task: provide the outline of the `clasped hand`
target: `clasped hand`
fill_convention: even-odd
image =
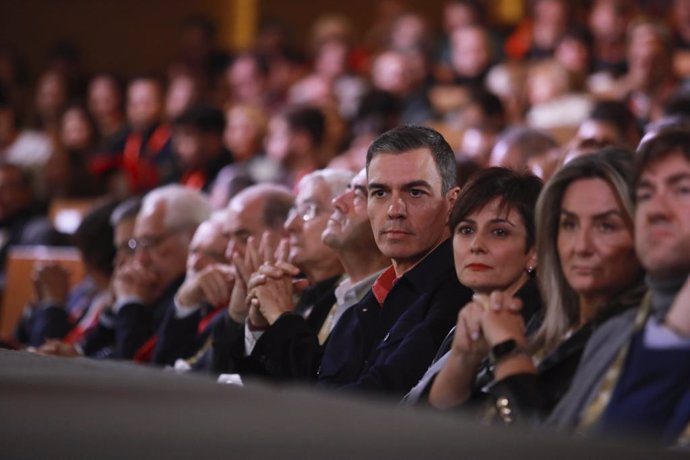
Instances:
[[[459,313],[452,349],[453,353],[463,355],[477,366],[488,353],[491,347],[508,339],[515,339],[519,345],[524,347],[526,343],[524,322],[520,313],[522,304],[520,300],[499,291],[494,291],[490,296],[477,294],[473,295],[473,301],[467,304]]]

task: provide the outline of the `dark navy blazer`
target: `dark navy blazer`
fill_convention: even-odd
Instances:
[[[401,397],[417,382],[427,369],[446,334],[456,323],[459,309],[471,300],[472,291],[460,284],[455,273],[451,241],[447,240],[436,248],[414,267],[397,280],[381,306],[371,291],[360,302],[345,312],[329,337],[319,371],[318,384],[325,387],[377,392]]]

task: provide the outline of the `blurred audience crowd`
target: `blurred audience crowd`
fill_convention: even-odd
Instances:
[[[377,1],[373,27],[359,40],[350,20],[334,13],[314,21],[306,46],[295,46],[284,23],[263,21],[252,48],[231,52],[217,48],[211,20],[193,17],[181,24],[176,58],[161,75],[90,74],[82,68],[78,46],[56,44],[41,72],[31,79],[18,50],[0,49],[0,287],[8,295],[4,269],[8,254],[15,245],[73,245],[81,254],[86,277],[71,288],[66,270],[52,263],[38,263],[30,281],[35,292],[6,347],[31,349],[45,354],[127,360],[218,376],[223,381],[261,379],[276,383],[299,382],[334,391],[372,393],[432,410],[454,410],[479,422],[547,427],[580,434],[637,435],[663,446],[688,446],[690,436],[690,0],[669,0],[666,8],[635,0],[531,0],[525,17],[512,28],[495,24],[486,0],[446,0],[441,30],[432,30],[430,17],[398,0]],[[91,204],[73,234],[55,228],[50,212],[57,203],[73,199]]]

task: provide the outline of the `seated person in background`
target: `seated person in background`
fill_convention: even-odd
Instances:
[[[483,87],[486,76],[493,62],[493,53],[491,41],[488,30],[484,26],[476,24],[459,27],[451,32],[449,36],[450,45],[451,83],[465,87],[470,91]]]
[[[572,77],[560,63],[554,60],[545,60],[530,64],[528,71],[526,89],[529,109],[525,115],[525,120],[530,127],[541,129],[549,129],[568,126],[576,127],[583,121],[591,110],[592,104],[591,98],[585,93],[577,92],[572,83]]]
[[[112,291],[112,272],[106,296],[101,293],[91,304],[89,312],[97,310],[96,301],[99,297],[104,304],[96,318],[92,319],[83,318],[70,332],[63,340],[57,341],[50,340],[38,349],[40,353],[67,357],[84,356],[100,359],[108,358],[113,354],[115,346],[114,315],[112,308],[114,301]],[[109,224],[112,238],[109,244],[115,248],[115,253],[110,265],[110,272],[129,262],[133,254],[128,242],[132,239],[135,220],[142,201],[138,198],[130,198],[117,205],[109,215]],[[94,241],[99,245],[103,242],[98,238]]]
[[[191,240],[187,259],[185,280],[176,293],[174,304],[175,308],[168,310],[161,327],[153,360],[156,364],[173,364],[176,359],[190,357],[202,347],[211,332],[210,324],[228,305],[235,277],[232,268],[228,264],[225,254],[229,239],[223,230],[226,217],[224,211],[217,211],[207,220],[200,224]]]
[[[228,107],[225,112],[226,123],[223,135],[224,147],[231,152],[233,157],[233,163],[220,170],[208,197],[215,209],[225,208],[232,197],[244,188],[254,184],[253,168],[265,161],[263,150],[263,141],[266,131],[267,117],[261,107],[241,104]]]
[[[90,171],[108,182],[108,191],[121,194],[145,192],[157,186],[176,180],[180,172],[172,152],[170,125],[163,122],[163,89],[160,81],[152,77],[137,77],[130,82],[127,93],[127,128],[107,150],[93,156],[90,163]]]
[[[641,283],[642,271],[634,252],[630,195],[627,180],[631,171],[631,158],[628,152],[605,152],[576,159],[555,174],[546,185],[539,198],[536,211],[538,278],[544,301],[544,317],[539,330],[528,340],[522,316],[510,308],[512,302],[505,296],[492,296],[490,308],[485,309],[478,305],[463,311],[456,332],[456,351],[463,351],[469,360],[473,353],[490,351],[494,367],[494,381],[487,390],[495,399],[498,413],[505,424],[533,421],[549,413],[568,389],[586,343],[592,332],[603,321],[638,303],[644,288]],[[469,395],[466,384],[458,388],[446,381],[442,372],[435,380],[429,395],[429,403],[438,408],[449,408],[464,402]],[[474,375],[471,370],[462,369],[464,382],[471,382]]]
[[[548,426],[570,431],[636,436],[665,445],[688,441],[690,415],[690,260],[690,131],[670,128],[643,142],[638,149],[634,176],[635,198],[635,248],[642,265],[648,271],[646,280],[650,291],[638,308],[611,320],[594,333],[584,352],[581,365],[573,380],[573,384],[546,422]]]
[[[633,148],[637,146],[641,137],[641,130],[634,115],[626,105],[620,101],[600,101],[595,104],[587,118],[583,121],[578,130],[577,137],[581,139],[593,139],[611,144],[622,145],[628,148]]]
[[[367,391],[401,397],[418,381],[428,367],[443,339],[455,322],[459,308],[470,300],[471,292],[459,283],[453,269],[452,251],[447,224],[449,213],[459,191],[456,185],[456,167],[453,151],[440,134],[432,129],[415,126],[403,126],[384,133],[371,144],[367,156],[368,214],[376,243],[381,253],[392,260],[392,265],[379,276],[371,290],[360,302],[343,313],[327,342],[318,375],[318,384],[322,387],[344,390]]]
[[[415,59],[410,59],[406,51],[390,49],[382,52],[373,58],[371,66],[371,81],[373,89],[387,92],[395,97],[399,109],[397,114],[401,123],[423,123],[434,118],[425,86],[424,75],[420,75],[411,67]],[[409,50],[411,54],[415,50]]]
[[[679,87],[679,79],[675,72],[673,67],[670,31],[663,24],[649,20],[641,20],[629,26],[627,44],[628,73],[617,81],[617,87],[626,92],[623,96],[624,101],[635,115],[642,125],[655,120],[662,116],[664,106]]]
[[[322,150],[326,136],[326,119],[322,111],[316,107],[306,106],[294,106],[288,108],[272,117],[268,125],[268,129],[265,139],[266,160],[263,165],[256,165],[252,170],[256,182],[267,181],[276,182],[287,186],[291,188],[297,185],[303,176],[323,166]]]
[[[291,365],[280,358],[269,360],[268,356],[280,353],[276,349],[291,338],[291,330],[294,326],[292,316],[282,314],[290,311],[305,318],[308,328],[315,334],[319,333],[335,301],[334,290],[344,271],[336,251],[324,244],[321,238],[333,210],[332,199],[343,192],[353,175],[350,171],[326,169],[315,171],[303,177],[298,184],[294,207],[290,211],[284,224],[285,231],[288,235],[289,248],[285,244],[285,258],[279,262],[288,262],[293,266],[285,278],[276,280],[264,289],[252,291],[248,281],[252,272],[258,270],[258,265],[245,263],[236,255],[233,260],[241,277],[249,289],[250,297],[256,297],[258,302],[252,302],[244,328],[235,331],[234,342],[229,345],[230,353],[225,372],[229,372],[260,376],[276,380],[281,380],[303,375],[305,371],[293,371]],[[302,272],[305,276],[308,287],[302,291],[297,302],[293,301],[292,278]],[[272,250],[268,250],[265,262],[273,263]]]
[[[502,101],[495,95],[485,90],[474,90],[470,96],[467,104],[461,112],[460,119],[462,132],[456,155],[458,166],[458,183],[462,187],[475,172],[488,166],[492,150],[500,135],[506,129],[506,114]]]
[[[212,190],[216,177],[221,169],[233,161],[232,154],[223,147],[223,134],[225,127],[224,115],[222,111],[209,106],[196,105],[187,109],[174,119],[172,137],[173,149],[180,166],[182,174],[180,181],[185,186],[208,193]]]
[[[31,171],[39,175],[54,150],[54,146],[49,137],[43,131],[23,129],[25,121],[20,110],[12,104],[9,92],[0,86],[0,158],[4,161],[14,164]]]
[[[263,266],[252,276],[250,296],[256,297],[260,311],[264,317],[272,318],[279,314],[257,342],[253,354],[273,378],[315,380],[323,349],[332,330],[347,309],[361,300],[369,290],[381,271],[390,264],[390,260],[381,254],[375,243],[367,213],[366,172],[363,168],[350,182],[347,189],[332,199],[333,210],[321,236],[323,243],[336,251],[345,272],[335,290],[335,300],[319,328],[315,327],[316,323],[293,311],[293,302],[290,295],[292,276],[281,264]]]
[[[622,146],[628,149],[633,149],[638,145],[642,133],[637,121],[633,114],[624,103],[617,101],[599,101],[594,106],[588,117],[580,125],[577,132],[564,148],[564,154],[561,160],[561,164],[565,164],[576,157],[597,152],[607,146]]]
[[[544,131],[524,126],[514,126],[506,129],[499,137],[491,152],[489,165],[509,168],[518,171],[527,169],[544,180],[548,179],[553,172],[560,154],[559,146],[554,137]]]
[[[113,244],[113,229],[110,223],[110,216],[117,203],[108,203],[95,208],[85,216],[73,236],[74,244],[80,251],[87,277],[71,290],[69,284],[69,274],[65,268],[54,263],[43,264],[39,263],[35,266],[33,277],[36,301],[28,306],[16,330],[16,339],[23,344],[37,347],[50,339],[64,339],[68,343],[74,343],[97,324],[101,311],[112,304],[109,290],[115,256],[115,248]]]
[[[114,357],[120,359],[133,359],[148,362],[156,344],[156,335],[167,311],[174,308],[173,297],[183,280],[190,241],[195,230],[211,213],[210,203],[200,193],[178,185],[169,185],[155,189],[144,196],[134,227],[134,236],[127,244],[133,252],[132,258],[116,268],[113,282],[115,347]]]
[[[236,274],[233,255],[242,260],[245,258],[247,245],[250,238],[257,241],[266,232],[280,235],[283,231],[283,225],[294,202],[294,197],[288,189],[282,186],[265,183],[249,187],[234,196],[228,205],[223,231],[228,243],[225,253],[226,258],[235,271],[235,279],[227,309],[214,326],[211,339],[212,351],[209,358],[204,352],[191,363],[195,369],[202,368],[206,365],[215,373],[234,372],[234,359],[232,354],[237,346],[238,337],[244,337],[244,330],[248,312],[246,301],[247,289],[245,280]]]
[[[7,163],[0,163],[0,291],[5,289],[5,265],[9,249],[16,245],[61,245],[65,243],[66,238],[55,230],[50,222],[40,211],[35,200],[29,173],[18,166]]]
[[[125,129],[125,121],[123,88],[121,83],[115,75],[109,74],[97,74],[91,78],[88,86],[87,95],[87,103],[89,112],[95,121],[98,129],[99,138],[103,140],[103,144],[111,143],[121,130]]]
[[[482,306],[495,290],[508,298],[516,297],[522,301],[522,317],[529,331],[536,331],[541,313],[541,303],[535,278],[537,265],[535,243],[534,210],[542,184],[538,178],[528,173],[519,173],[503,168],[491,168],[478,172],[462,190],[450,213],[449,228],[453,236],[453,248],[456,273],[460,282],[474,291],[475,301],[464,307],[463,312]],[[451,330],[438,351],[434,362],[420,381],[405,398],[406,403],[415,403],[426,398],[436,376],[440,375],[440,385],[448,386],[447,392],[465,393],[461,398],[467,400],[491,376],[484,362],[488,350],[480,346],[486,343],[480,342],[475,346],[469,338],[455,333],[457,329],[468,333],[464,323]],[[478,375],[482,377],[464,381],[462,377],[473,377],[481,363],[482,367]],[[462,313],[457,321],[465,321],[466,313]]]

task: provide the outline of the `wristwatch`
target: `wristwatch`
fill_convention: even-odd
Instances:
[[[494,366],[499,362],[507,358],[516,354],[520,354],[525,352],[520,346],[519,348],[517,341],[513,339],[508,339],[504,341],[497,344],[492,347],[489,353],[489,360],[491,365]]]

